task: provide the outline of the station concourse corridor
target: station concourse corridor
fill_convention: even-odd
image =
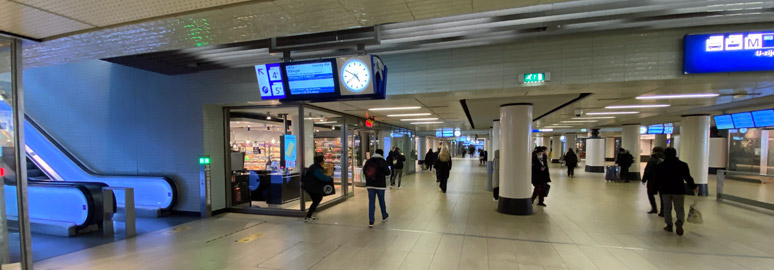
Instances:
[[[649,209],[644,186],[638,183],[608,183],[603,180],[603,174],[577,171],[574,179],[567,178],[565,170],[557,164],[551,167],[552,187],[546,208],[535,206],[535,214],[530,216],[513,216],[498,213],[490,192],[485,191],[486,172],[476,159],[455,158],[448,192],[444,195],[438,188],[433,173],[423,172],[404,176],[404,188],[388,190],[387,200],[390,217],[386,222],[377,221],[373,230],[367,227],[367,196],[364,188],[357,188],[355,197],[318,213],[319,222],[305,224],[301,218],[262,216],[227,213],[124,240],[37,262],[35,269],[331,269],[644,269],[772,269],[774,265],[774,216],[753,209],[715,201],[714,196],[699,198],[699,204],[704,216],[704,225],[688,224],[683,237],[662,231],[663,219],[646,213]],[[686,206],[694,200],[687,197]]]

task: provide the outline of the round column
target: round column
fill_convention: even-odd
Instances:
[[[500,133],[499,140],[501,165],[499,169],[500,180],[499,186],[498,212],[515,215],[529,215],[533,214],[531,199],[532,190],[531,179],[531,155],[532,149],[531,144],[532,122],[532,103],[515,103],[502,105],[500,109],[500,123],[499,127]]]
[[[557,135],[551,137],[551,162],[554,163],[560,163],[560,158],[562,154],[562,147],[561,136]]]
[[[710,119],[710,115],[684,115],[681,122],[681,137],[690,138],[680,142],[679,147],[680,159],[688,164],[691,176],[699,187],[699,196],[708,196],[708,190],[707,186],[708,180],[709,156],[709,139]]]
[[[494,152],[499,149],[500,139],[500,120],[498,119],[499,120],[494,120],[492,126],[492,145],[491,150],[492,156],[492,160],[494,160]],[[491,181],[501,181],[498,179],[494,179],[493,177],[489,177],[490,182],[487,186],[487,190],[491,190],[494,185]],[[503,163],[502,160],[502,154],[501,152],[500,159],[501,168]]]
[[[565,152],[569,151],[570,147],[571,148],[576,152],[577,152],[577,134],[565,134],[566,148]]]
[[[633,157],[633,162],[629,169],[629,175],[625,178],[631,181],[637,180],[641,180],[640,169],[640,164],[641,160],[640,153],[640,124],[631,124],[627,125],[624,125],[622,129],[622,148],[630,152]]]
[[[656,134],[655,137],[653,145],[653,147],[659,147],[666,148],[667,146],[667,135],[665,134]]]
[[[493,178],[492,180],[493,174],[493,162],[494,152],[492,149],[492,143],[493,139],[492,128],[490,128],[488,133],[488,137],[486,141],[487,161],[487,181],[486,190],[488,191],[492,191],[493,189]]]
[[[586,162],[585,171],[587,172],[604,173],[605,153],[606,148],[605,146],[606,138],[596,137],[591,137],[586,139]]]

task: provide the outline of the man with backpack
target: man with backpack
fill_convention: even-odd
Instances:
[[[691,191],[694,193],[698,192],[698,188],[690,174],[689,168],[687,164],[676,157],[677,152],[674,148],[670,147],[664,150],[665,159],[656,167],[655,178],[659,192],[662,196],[663,213],[666,226],[664,230],[669,232],[673,232],[672,213],[672,208],[674,207],[677,221],[674,223],[677,235],[682,236],[684,232],[683,227],[685,218],[684,199],[685,195]]]
[[[377,149],[374,154],[365,164],[363,168],[363,173],[366,179],[366,188],[368,192],[369,204],[369,227],[372,228],[375,221],[374,217],[375,207],[375,200],[377,196],[378,198],[382,214],[383,222],[387,220],[389,216],[387,212],[384,198],[386,186],[386,176],[390,175],[390,171],[387,163],[383,156],[384,153],[382,149]]]
[[[652,153],[650,158],[644,170],[642,181],[643,185],[647,185],[647,193],[648,197],[651,207],[651,211],[648,212],[648,214],[654,214],[658,213],[658,210],[655,198],[655,196],[658,192],[657,182],[655,178],[655,171],[657,167],[664,159],[663,148],[657,146],[652,149]],[[663,204],[662,202],[661,212],[663,217]]]
[[[634,160],[633,156],[627,151],[623,148],[620,148],[619,151],[617,158],[615,162],[618,166],[619,164],[620,170],[621,180],[626,181],[624,182],[629,182],[629,176],[628,178],[629,170],[630,166],[633,164]]]
[[[312,215],[320,203],[324,195],[323,188],[324,182],[333,183],[333,179],[329,176],[325,175],[322,165],[324,161],[324,157],[320,155],[314,157],[314,164],[307,169],[302,180],[302,187],[309,195],[312,200],[312,204],[310,206],[305,219],[306,222],[313,222],[318,219]]]

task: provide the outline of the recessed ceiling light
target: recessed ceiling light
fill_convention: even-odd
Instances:
[[[613,116],[600,116],[596,117],[575,117],[571,119],[578,120],[595,119],[614,119],[617,117]]]
[[[637,114],[640,112],[632,111],[618,111],[616,112],[589,112],[585,114],[588,115],[610,115],[627,114]]]
[[[437,120],[440,118],[416,118],[412,119],[400,119],[400,121],[430,121]]]
[[[562,123],[589,123],[598,122],[598,120],[579,120],[575,121],[559,121]]]
[[[550,125],[552,126],[547,126],[547,128],[552,128],[550,129],[557,128],[571,128],[574,126],[558,126]]]
[[[322,122],[316,122],[316,124],[326,124],[337,123],[337,121],[326,121]]]
[[[396,114],[386,115],[389,117],[404,117],[421,116],[428,116],[432,114],[430,113],[412,113],[410,114]]]
[[[432,121],[428,122],[415,122],[409,123],[414,125],[429,124],[442,124],[445,122],[439,121]]]
[[[381,111],[400,110],[410,110],[421,109],[421,107],[419,106],[408,106],[404,107],[389,107],[377,108],[373,108],[367,109],[370,111]]]
[[[641,104],[637,105],[618,105],[606,106],[605,109],[622,109],[641,108],[659,108],[668,107],[671,105],[667,104]]]
[[[711,98],[719,96],[719,94],[715,93],[698,93],[694,94],[681,94],[661,95],[657,95],[639,96],[635,98],[640,100],[647,99],[672,99],[695,98]]]

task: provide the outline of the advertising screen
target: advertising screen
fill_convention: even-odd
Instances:
[[[283,138],[284,143],[283,147],[284,153],[285,168],[296,168],[296,158],[297,152],[296,135],[284,135]]]
[[[716,115],[718,116],[714,116],[714,119],[717,129],[730,129],[734,128],[734,124],[731,115]]]
[[[334,74],[333,63],[329,62],[314,62],[316,63],[286,64],[285,67],[289,90],[292,95],[308,95],[330,93],[334,93],[336,90],[336,84],[334,80]]]
[[[741,113],[737,113],[733,114],[732,115],[734,126],[736,128],[754,128],[755,126],[752,116],[750,112],[745,112]]]
[[[752,113],[753,119],[756,127],[770,127],[774,126],[774,109],[767,109],[769,110],[753,111]]]
[[[774,31],[766,31],[764,32],[752,32],[687,35],[684,38],[684,74],[699,73],[728,72],[761,71],[774,70]]]
[[[263,100],[272,99],[281,99],[285,97],[282,72],[281,72],[279,63],[272,63],[274,64],[256,65],[255,69],[258,82],[260,95]]]
[[[664,132],[664,126],[660,124],[656,125],[654,125],[648,126],[648,130],[647,133],[650,134],[663,134]]]

